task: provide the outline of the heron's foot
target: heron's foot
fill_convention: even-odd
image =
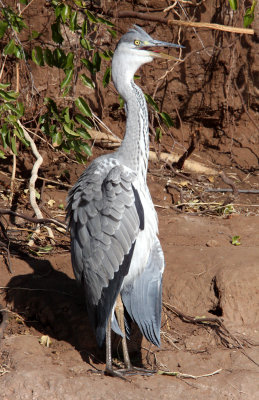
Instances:
[[[106,368],[104,372],[104,374],[109,376],[116,377],[117,377],[123,380],[131,382],[129,381],[131,380],[127,379],[124,375],[124,371],[123,373],[124,370],[120,369],[119,370],[115,370],[112,368],[110,368],[106,366]]]
[[[128,375],[134,375],[149,376],[153,375],[157,373],[157,370],[152,370],[144,368],[130,366],[130,368],[127,368],[120,371],[125,371],[125,374]]]
[[[112,376],[119,377],[125,380],[128,380],[124,377],[127,376],[139,375],[144,376],[150,376],[155,374],[158,372],[155,370],[150,370],[148,369],[135,367],[131,366],[132,367],[114,370],[106,367],[105,374]]]

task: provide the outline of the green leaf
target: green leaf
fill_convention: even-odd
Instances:
[[[75,103],[76,105],[83,114],[88,117],[92,117],[92,113],[89,107],[85,101],[82,97],[78,97],[75,101]]]
[[[8,102],[6,104],[5,102],[5,107],[9,110],[16,114],[17,116],[19,115],[19,111],[17,109],[12,103]]]
[[[241,245],[240,238],[240,236],[236,235],[237,236],[233,236],[231,240],[231,244],[237,246]]]
[[[53,147],[59,147],[61,144],[63,139],[62,138],[62,132],[60,131],[57,132],[56,131],[52,137],[52,143]]]
[[[3,151],[1,149],[0,152],[0,158],[2,159],[6,159],[6,157]]]
[[[30,146],[30,143],[25,139],[23,131],[21,127],[16,123],[15,122],[16,129],[14,129],[14,133],[25,146],[28,147]]]
[[[1,89],[0,90],[0,95],[4,100],[8,101],[12,101],[16,100],[16,99],[19,95],[19,93],[17,92],[11,91],[7,92]]]
[[[24,59],[24,53],[21,47],[19,46],[15,46],[14,53],[15,56],[19,59]]]
[[[91,149],[89,145],[85,143],[83,143],[80,145],[80,149],[82,149],[86,155],[87,154],[89,156],[93,155],[92,154],[92,153]]]
[[[14,135],[11,139],[11,148],[14,154],[17,155],[18,155],[16,145],[16,138]]]
[[[85,14],[86,14],[90,22],[97,23],[98,21],[96,17],[88,10],[85,10]]]
[[[162,137],[162,133],[161,129],[157,127],[155,131],[156,133],[155,138],[156,142],[160,143],[159,142],[161,141]]]
[[[58,109],[56,104],[53,100],[53,99],[47,97],[45,98],[44,99],[44,104],[46,104],[48,108],[48,109],[51,113],[55,114],[56,117],[60,117],[58,115]]]
[[[67,85],[69,86],[66,86],[62,93],[62,96],[63,98],[67,96],[71,88],[71,85]]]
[[[113,29],[108,29],[108,31],[114,39],[115,38],[117,37],[117,35],[116,31],[112,30]]]
[[[89,51],[91,51],[93,48],[90,43],[87,39],[84,38],[80,40],[80,43],[83,48]]]
[[[43,55],[44,59],[45,62],[48,66],[53,67],[53,56],[51,50],[48,48],[47,47],[44,51]]]
[[[72,32],[76,32],[75,31],[77,28],[77,12],[75,11],[73,11],[70,18],[70,29]]]
[[[83,1],[79,0],[74,0],[74,3],[79,7],[83,8],[84,6]]]
[[[10,83],[0,83],[0,89],[5,89],[10,86]]]
[[[86,67],[90,72],[92,74],[96,73],[95,72],[95,69],[93,63],[90,61],[86,59],[81,59],[81,61]]]
[[[108,66],[104,74],[103,79],[103,87],[106,88],[109,83],[111,79],[111,68],[109,67]]]
[[[70,18],[71,10],[69,5],[65,4],[64,4],[61,11],[61,17],[64,24],[68,18],[69,19]]]
[[[16,104],[19,115],[19,118],[23,116],[24,114],[24,104],[21,102],[17,102]]]
[[[6,55],[10,55],[14,54],[15,47],[16,47],[15,43],[13,39],[11,39],[11,40],[4,48],[3,53]]]
[[[79,153],[76,153],[75,155],[77,162],[78,162],[82,164],[86,163],[87,159],[88,158],[84,156]]]
[[[112,57],[113,56],[113,52],[110,50],[106,50],[106,51],[99,53],[101,57],[102,58],[109,61]]]
[[[97,22],[107,25],[107,26],[114,27],[114,24],[111,22],[101,17],[97,17]]]
[[[85,86],[90,87],[88,88],[94,89],[95,85],[93,81],[84,74],[83,73],[80,77]]]
[[[92,139],[91,138],[91,137],[87,131],[83,128],[78,128],[77,131],[82,138],[86,140]]]
[[[67,124],[64,124],[63,127],[64,131],[68,134],[72,136],[79,136],[79,133],[76,132],[71,129],[70,128]]]
[[[72,123],[71,122],[70,116],[69,113],[69,107],[65,107],[62,111],[62,116],[64,116],[65,122],[68,124]]]
[[[93,128],[93,124],[84,116],[80,114],[76,114],[75,117],[76,121],[81,124],[87,129],[91,129]],[[88,140],[91,136],[89,134]]]
[[[155,111],[159,112],[159,109],[157,104],[150,95],[146,94],[144,94],[145,97],[147,102],[152,106]]]
[[[55,7],[55,15],[57,19],[61,14],[61,11],[63,6],[64,5],[59,2],[57,4],[53,4],[53,1],[52,3]]]
[[[73,76],[73,69],[70,70],[69,69],[66,73],[66,75],[60,86],[62,91],[71,81]]]
[[[65,69],[70,69],[74,67],[74,53],[70,52],[69,52],[66,57],[66,62]]]
[[[6,149],[8,146],[8,137],[10,137],[10,131],[9,131],[7,123],[4,123],[0,129],[1,136],[4,149]]]
[[[101,58],[98,52],[96,52],[93,57],[93,61],[92,62],[94,66],[95,71],[98,72],[100,71],[101,62]]]
[[[60,32],[60,25],[59,21],[57,21],[51,25],[52,35],[52,39],[55,43],[62,44],[63,40],[64,40]]]
[[[254,10],[257,2],[258,1],[254,0],[253,1],[251,8],[248,8],[246,11],[243,21],[244,27],[246,28],[251,25],[254,20]]]
[[[53,66],[57,67],[58,68],[65,68],[67,60],[67,58],[63,50],[59,48],[56,48],[53,53]]]
[[[171,127],[174,126],[174,123],[170,116],[165,112],[161,112],[160,115],[164,121],[167,126],[167,127]]]
[[[40,66],[44,66],[44,61],[42,48],[38,46],[36,46],[32,51],[32,59],[35,63],[36,65]]]
[[[237,0],[229,0],[230,7],[234,10],[237,10]]]
[[[0,21],[0,39],[2,39],[5,33],[8,26],[8,23],[4,21]]]
[[[40,200],[40,194],[35,188],[35,195],[36,199]]]
[[[83,39],[86,34],[87,32],[87,19],[84,19],[81,29],[81,36]]]
[[[33,39],[37,39],[40,35],[40,33],[38,31],[32,30],[31,38]]]
[[[124,102],[123,98],[119,95],[119,105],[120,107],[118,108],[122,109],[124,106]]]
[[[5,120],[8,121],[9,124],[14,125],[16,122],[18,118],[17,115],[12,114],[8,114],[10,115],[6,116]]]
[[[251,25],[254,20],[254,15],[248,14],[247,11],[245,17],[244,15],[243,24],[245,28],[247,28]]]

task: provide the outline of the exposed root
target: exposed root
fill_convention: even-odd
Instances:
[[[30,143],[32,150],[33,153],[36,158],[36,161],[33,166],[29,185],[30,195],[30,202],[33,209],[37,218],[39,219],[43,219],[43,216],[37,204],[36,200],[35,187],[35,183],[37,179],[38,175],[38,172],[39,168],[43,161],[43,159],[38,150],[36,146],[34,141],[19,120],[17,122],[23,131],[25,139]],[[36,229],[29,242],[28,245],[31,246],[34,244],[34,240],[36,236],[40,231],[40,227],[41,226],[37,225]],[[46,228],[49,237],[52,244],[55,244],[54,237],[53,233],[51,228],[47,227]]]
[[[242,343],[233,335],[232,335],[219,318],[201,317],[193,317],[183,313],[175,308],[175,307],[167,303],[163,302],[163,306],[168,310],[172,312],[180,318],[184,322],[190,323],[198,325],[202,325],[208,327],[208,326],[216,332],[220,339],[223,344],[224,345],[229,348],[243,348]]]
[[[252,362],[259,367],[259,363],[249,356],[245,350],[243,344],[252,345],[258,345],[249,343],[245,338],[242,345],[240,340],[230,333],[223,323],[219,318],[201,317],[193,317],[183,313],[175,308],[175,307],[167,303],[163,302],[163,306],[168,310],[172,312],[180,318],[183,322],[190,323],[197,325],[201,325],[207,327],[209,327],[215,331],[219,337],[223,345],[229,348],[241,349],[242,354],[244,355]]]

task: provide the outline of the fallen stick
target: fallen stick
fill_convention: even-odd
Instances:
[[[92,139],[99,144],[104,145],[109,148],[113,147],[119,147],[122,141],[118,138],[116,138],[111,134],[106,133],[95,130],[91,130],[90,132]],[[218,171],[216,169],[208,167],[198,162],[193,160],[188,159],[184,161],[183,170],[186,171],[198,173],[208,175],[218,175]],[[166,153],[162,152],[159,156],[159,159],[154,151],[149,151],[149,160],[154,161],[158,161],[160,160],[164,162],[173,164],[178,162],[181,155],[174,153]]]
[[[235,191],[231,188],[214,188],[216,189],[211,188],[207,188],[206,187],[205,192],[215,192],[222,193],[229,192],[233,192]],[[259,194],[259,190],[253,189],[236,189],[237,193],[254,194]]]
[[[201,375],[199,375],[197,376],[184,373],[182,373],[178,371],[168,371],[158,370],[157,374],[162,375],[175,376],[181,378],[187,378],[196,379],[194,380],[205,377],[209,377],[219,373],[223,370],[221,369],[219,369],[215,371],[214,372]]]
[[[202,22],[184,21],[180,20],[176,20],[172,19],[174,20],[168,20],[167,23],[169,25],[188,26],[196,28],[206,28],[214,30],[218,30],[228,32],[240,34],[248,34],[252,35],[254,34],[254,30],[252,29],[237,27],[223,25],[210,23]]]
[[[217,24],[200,22],[185,21],[172,19],[168,19],[151,14],[131,11],[118,11],[120,12],[113,11],[113,17],[118,18],[136,18],[144,20],[158,22],[163,23],[168,25],[187,26],[204,29],[204,28],[229,32],[240,34],[245,34],[254,35],[254,30],[252,29],[235,27]]]
[[[193,160],[187,159],[184,163],[182,170],[190,172],[198,173],[208,175],[218,175],[218,171],[216,169],[208,167],[198,162]],[[159,161],[160,160],[166,163],[171,163],[169,164],[177,163],[180,157],[180,155],[179,154],[171,153],[172,154],[166,153],[160,153],[159,158],[159,160],[155,152],[151,151],[149,153],[149,160],[154,161]]]

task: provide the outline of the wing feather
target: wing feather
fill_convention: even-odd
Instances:
[[[131,319],[136,322],[145,338],[159,347],[160,344],[161,309],[162,305],[162,275],[164,267],[164,256],[158,239],[156,238],[151,251],[146,267],[138,278],[123,288],[121,295],[123,303]]]
[[[127,274],[130,266],[136,239],[143,219],[138,200],[136,208],[136,191],[133,187],[133,182],[136,177],[134,173],[122,166],[114,159],[101,157],[93,162],[84,173],[69,193],[67,209],[71,236],[71,251],[72,263],[76,278],[84,283],[88,313],[96,333],[98,344],[102,345],[105,338],[105,330],[108,318],[112,310],[124,278]]]

